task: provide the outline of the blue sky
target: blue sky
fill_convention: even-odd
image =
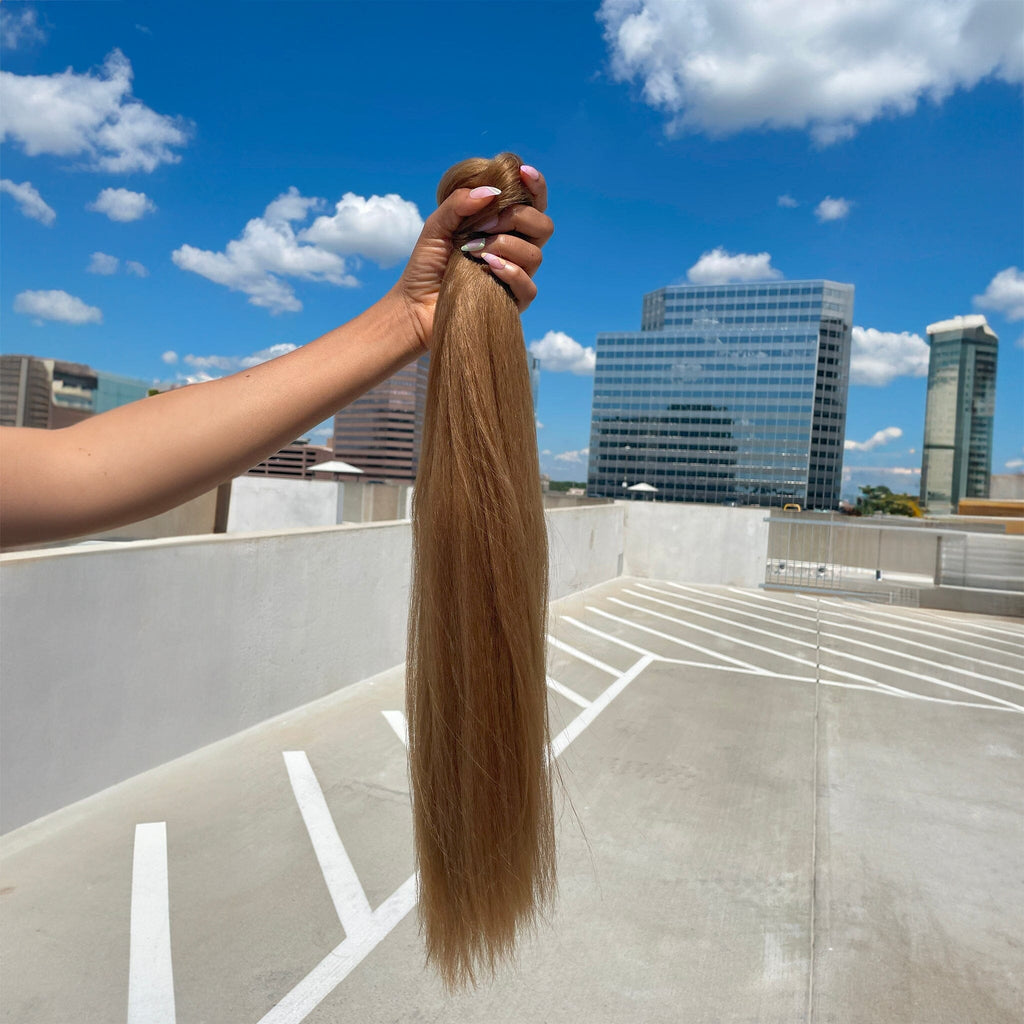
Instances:
[[[595,334],[639,328],[642,293],[705,271],[725,279],[823,277],[855,284],[855,351],[847,429],[846,492],[865,482],[917,492],[925,394],[927,323],[982,311],[1001,338],[993,472],[1019,472],[1024,465],[1024,231],[1023,6],[1013,0],[854,4],[787,0],[761,6],[730,0],[608,0],[602,3],[292,2],[0,3],[3,42],[0,297],[3,351],[74,360],[146,380],[203,379],[309,340],[364,309],[394,282],[443,171],[460,158],[511,149],[546,173],[556,231],[538,278],[540,296],[524,317],[524,334],[544,360],[538,414],[542,467],[557,479],[585,479]]]

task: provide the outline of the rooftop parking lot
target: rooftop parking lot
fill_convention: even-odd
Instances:
[[[126,781],[8,834],[2,839],[0,1005],[4,1019],[22,1022],[239,1022],[574,1021],[997,1024],[1019,1021],[1024,995],[1020,922],[1024,917],[1021,792],[1024,758],[1024,623],[1013,620],[743,589],[621,578],[556,602],[552,610],[549,662],[553,743],[561,768],[560,895],[550,918],[522,943],[520,962],[477,990],[449,999],[424,964],[417,928],[400,669],[380,675]]]

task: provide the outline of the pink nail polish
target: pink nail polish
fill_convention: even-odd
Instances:
[[[501,190],[492,186],[482,186],[472,189],[469,194],[470,198],[474,198],[493,197],[501,194]]]
[[[502,270],[507,268],[508,264],[502,259],[491,253],[483,252],[480,257],[487,262],[489,266],[496,270]]]
[[[521,172],[531,179],[535,181],[539,179],[540,175],[539,171],[531,165],[521,165]]]
[[[485,232],[490,230],[497,226],[499,219],[496,215],[477,226],[475,230],[481,232]]]

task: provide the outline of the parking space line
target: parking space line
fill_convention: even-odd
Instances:
[[[408,738],[408,725],[406,717],[402,711],[394,710],[385,710],[381,713],[406,748],[408,748],[409,743]]]
[[[621,675],[620,671],[564,642],[548,633],[548,641],[550,645],[606,673],[617,677]]]
[[[593,606],[586,606],[590,612],[669,641],[676,644],[705,654],[740,667],[756,674],[767,675],[767,671],[736,658],[712,650],[691,642],[638,623],[633,620],[614,615]],[[636,607],[627,604],[626,607]],[[615,603],[625,604],[623,601]]]
[[[653,652],[628,642],[611,634],[606,633],[576,619],[568,616],[562,616],[562,620],[569,623],[577,628],[590,633],[617,645],[641,655],[648,655],[653,654]]]
[[[583,708],[590,707],[592,702],[583,697],[574,691],[558,682],[548,675],[546,678],[547,686],[553,691],[559,694],[575,704]]]
[[[852,660],[891,672],[909,676],[919,681],[969,694],[991,702],[1005,705],[1010,708],[1024,712],[1024,708],[1005,699],[978,691],[953,683],[920,673],[879,662],[846,652],[842,652],[823,647],[820,652],[824,655],[831,655]],[[823,665],[822,670],[841,672]],[[886,684],[877,683],[880,687]]]
[[[780,621],[776,618],[758,614],[749,610],[749,606],[735,599],[713,595],[704,595],[700,600],[696,597],[690,599],[708,607],[743,615],[789,629],[794,631],[814,634],[817,630],[812,626],[798,626]],[[690,592],[700,594],[687,587],[679,587],[685,594],[677,594],[673,591],[665,591],[648,585],[638,584],[641,589],[668,596],[674,596],[684,600]],[[717,602],[730,602],[727,606],[723,607]],[[733,608],[732,605],[740,605],[740,608]]]
[[[624,592],[633,596],[667,606],[676,610],[703,617],[718,622],[798,645],[813,648],[817,645],[813,641],[799,640],[731,619],[700,610],[689,605],[679,604],[626,589]],[[788,628],[814,634],[816,630],[803,627],[789,627],[788,624],[780,623]],[[671,594],[684,601],[687,596]],[[732,609],[720,609],[724,611],[732,611]],[[733,614],[743,614],[738,611]]]
[[[867,682],[869,685],[846,684],[831,680],[821,679],[822,685],[871,690],[884,695],[921,700],[954,706],[1014,713],[1024,713],[1024,709],[1011,704],[1005,707],[990,703],[980,703],[961,701],[917,693],[870,680],[864,676],[827,666],[823,666],[822,670],[848,678]]]
[[[367,898],[338,832],[320,786],[304,751],[285,751],[283,755],[291,784],[331,898],[347,937],[366,930],[370,926],[372,914]]]
[[[752,648],[772,655],[802,664],[814,666],[814,662],[798,656],[789,654],[748,641],[676,618],[657,611],[639,606],[613,598],[608,598],[611,602],[660,618],[679,624],[688,629],[692,629],[718,637],[730,643]],[[813,646],[801,641],[789,641],[805,646]],[[787,638],[776,635],[778,639],[786,640]]]
[[[760,591],[744,591],[739,588],[730,587],[728,591],[739,595],[759,604],[770,604],[774,606],[779,606],[785,610],[779,614],[785,614],[811,622],[815,621],[815,615],[807,614],[799,610],[802,606],[790,601],[769,597]],[[670,583],[671,587],[679,584]]]
[[[131,894],[128,1002],[127,1024],[174,1024],[176,1016],[170,936],[166,822],[138,823],[135,829]]]

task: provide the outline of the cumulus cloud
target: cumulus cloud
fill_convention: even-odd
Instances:
[[[990,282],[982,295],[974,296],[973,302],[976,307],[1001,313],[1010,321],[1014,321],[1024,319],[1024,273],[1015,266],[1000,271]]]
[[[579,450],[560,453],[553,456],[554,461],[564,464],[583,464],[589,459],[589,446]]]
[[[15,296],[13,311],[34,317],[37,321],[50,320],[77,325],[89,323],[102,323],[102,314],[99,308],[88,305],[80,299],[62,290],[47,290],[43,291],[24,291]]]
[[[698,261],[687,272],[687,278],[692,284],[712,285],[729,283],[773,280],[782,278],[782,272],[771,266],[771,255],[767,252],[752,254],[743,253],[731,254],[722,248],[718,247],[710,251],[703,253]]]
[[[56,213],[42,198],[40,194],[28,181],[18,184],[9,179],[1,179],[0,184],[0,193],[8,193],[16,200],[22,213],[29,218],[37,220],[47,226],[52,226],[56,219]]]
[[[328,251],[343,255],[359,254],[385,267],[393,265],[410,254],[423,226],[423,221],[415,204],[396,194],[375,195],[365,198],[349,192],[335,204],[335,213],[330,216],[320,216],[298,236],[300,240],[310,242]]]
[[[543,338],[528,343],[530,354],[539,360],[542,369],[552,372],[568,372],[576,375],[585,376],[594,374],[596,359],[595,348],[584,347],[564,332],[558,331],[548,331]]]
[[[868,440],[861,442],[846,440],[844,444],[845,451],[858,451],[867,452],[886,445],[891,441],[903,437],[903,431],[900,427],[890,426],[875,432]]]
[[[112,275],[116,273],[120,262],[118,258],[102,252],[94,252],[86,269],[90,273],[102,275]]]
[[[36,11],[32,8],[23,8],[16,12],[11,10],[9,4],[4,4],[0,9],[0,40],[4,49],[12,50],[46,41],[46,33],[38,24]]]
[[[132,191],[124,188],[104,188],[93,202],[86,205],[88,210],[105,214],[110,220],[123,223],[138,220],[147,213],[155,211],[157,207],[153,201],[144,193]]]
[[[296,345],[289,343],[280,343],[250,355],[236,356],[213,355],[201,356],[188,354],[183,357],[183,362],[197,372],[184,378],[190,383],[214,379],[226,373],[233,373],[246,369],[295,350]],[[170,363],[177,362],[177,354],[172,352],[173,360],[167,359],[168,352],[164,354],[164,361]]]
[[[799,202],[794,198],[786,193],[778,197],[777,202],[777,206],[785,208],[795,208],[799,206]]]
[[[751,3],[747,0],[604,0],[598,13],[609,49],[611,73],[618,80],[638,83],[645,103],[668,114],[668,132],[703,132],[716,136],[753,128],[808,130],[820,146],[850,138],[860,126],[880,117],[912,114],[923,97],[938,104],[958,88],[970,88],[987,76],[1014,83],[1024,78],[1024,8],[1019,3],[958,0],[929,4],[890,0],[851,4],[846,0],[775,0],[771,3]]]
[[[131,260],[125,261],[125,269],[127,273],[142,278],[149,276],[149,271],[144,265],[137,261]]]
[[[844,198],[835,198],[827,196],[815,207],[815,215],[820,223],[844,219],[848,216],[852,205],[850,201]]]
[[[248,295],[250,303],[277,313],[303,309],[287,277],[351,287],[359,284],[340,253],[361,255],[387,266],[409,252],[422,224],[415,206],[396,196],[372,196],[367,199],[348,193],[335,206],[335,215],[319,217],[308,229],[296,231],[294,224],[327,205],[324,199],[302,196],[294,186],[268,205],[262,216],[249,220],[240,238],[230,241],[224,252],[210,252],[185,244],[171,254],[176,265]]]
[[[172,350],[167,350],[162,354],[161,358],[163,362],[169,365],[175,365],[178,361],[178,355],[176,351]]]
[[[850,383],[856,385],[885,386],[898,376],[927,377],[930,350],[926,341],[916,334],[908,332],[886,332],[854,326],[852,332],[852,345],[850,371]]]
[[[84,158],[86,168],[111,172],[152,171],[161,164],[180,162],[180,155],[173,151],[187,144],[189,127],[183,119],[159,114],[132,96],[133,66],[120,50],[114,49],[97,72],[76,73],[70,68],[54,75],[20,75],[0,71],[0,142],[9,138],[19,143],[30,157],[42,154]]]

